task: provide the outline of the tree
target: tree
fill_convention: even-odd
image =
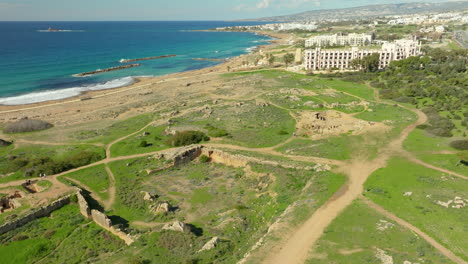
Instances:
[[[285,64],[287,65],[291,64],[294,60],[295,56],[291,53],[288,53],[284,55],[283,59]]]
[[[361,69],[365,72],[376,72],[379,68],[380,59],[380,55],[377,53],[376,53],[369,55],[365,56],[362,58],[358,58],[351,61],[351,66],[356,69]]]
[[[268,56],[268,61],[269,65],[273,65],[275,61],[275,56],[274,55],[270,53]]]

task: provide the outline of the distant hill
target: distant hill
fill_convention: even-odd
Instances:
[[[345,19],[368,18],[383,16],[396,15],[415,14],[432,12],[459,11],[466,9],[468,9],[468,1],[457,1],[455,2],[431,3],[413,3],[391,4],[370,5],[358,7],[339,9],[334,9],[314,10],[296,14],[263,18],[249,19],[251,21],[276,21],[293,22],[314,20],[327,19]]]

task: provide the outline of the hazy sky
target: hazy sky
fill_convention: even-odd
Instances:
[[[410,2],[420,2],[424,0],[325,0],[0,0],[0,21],[48,21],[57,20],[61,21],[74,20],[173,20],[225,20],[282,15],[318,9],[350,7],[372,4]],[[432,2],[445,2],[442,0],[425,0]]]

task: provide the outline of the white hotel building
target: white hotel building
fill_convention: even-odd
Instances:
[[[362,46],[372,44],[373,36],[369,34],[360,34],[352,33],[347,35],[336,34],[332,35],[321,35],[310,38],[305,41],[305,47],[312,47],[333,46]]]
[[[378,53],[380,57],[379,69],[385,68],[393,61],[404,59],[413,56],[417,56],[421,55],[421,46],[418,41],[408,40],[398,40],[392,43],[384,43],[381,49],[364,49],[360,50],[357,46],[350,49],[323,50],[320,48],[305,50],[304,64],[306,70],[340,69],[341,70],[351,68],[351,61],[358,58],[362,58],[371,54]]]

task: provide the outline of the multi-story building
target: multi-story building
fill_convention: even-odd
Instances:
[[[320,48],[311,49],[305,51],[304,64],[306,70],[338,69],[342,70],[351,68],[351,61],[373,54],[378,53],[380,58],[379,69],[385,68],[393,61],[404,59],[413,56],[417,56],[421,54],[421,47],[419,42],[411,40],[398,40],[392,43],[384,43],[381,49],[360,49],[357,47],[353,47],[350,49],[329,49],[323,50]]]
[[[322,35],[316,36],[306,40],[305,45],[307,47],[311,47],[334,46],[362,46],[371,44],[373,39],[373,35],[367,34],[360,34],[353,33],[346,35],[337,34],[331,35]]]

